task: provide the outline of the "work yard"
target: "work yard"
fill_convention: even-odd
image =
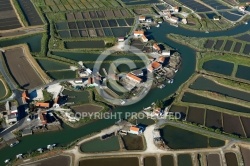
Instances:
[[[245,136],[249,138],[250,136],[250,130],[248,126],[250,125],[250,118],[241,116],[233,115],[226,113],[219,112],[218,110],[214,110],[197,107],[190,106],[186,112],[187,107],[177,105],[173,105],[170,109],[170,112],[179,112],[183,114],[183,113],[187,112],[186,115],[186,121],[198,124],[206,125],[204,126],[215,129],[220,129],[225,132],[228,133],[238,135]],[[234,124],[233,126],[230,124]]]
[[[204,124],[208,127],[215,128],[221,128],[223,126],[222,121],[222,114],[221,112],[217,112],[212,110],[207,109],[209,110],[206,110],[206,124]]]
[[[71,163],[71,158],[69,156],[65,156],[61,155],[59,156],[57,156],[41,160],[35,161],[36,162],[27,163],[26,166],[36,165],[43,166],[53,166],[57,165],[64,166],[69,166]]]
[[[200,42],[200,47],[207,50],[226,52],[232,52],[240,54],[250,55],[250,44],[248,44],[250,40],[250,34],[242,34],[244,35],[236,36],[228,38],[227,37],[218,39],[204,39],[204,42]]]
[[[7,90],[3,81],[3,80],[0,79],[0,99],[2,99],[6,96],[7,92]]]
[[[90,38],[97,37],[123,37],[127,35],[130,31],[135,21],[135,20],[132,16],[131,12],[125,8],[120,9],[106,10],[94,10],[90,11],[78,12],[65,13],[66,21],[56,21],[55,26],[54,26],[59,37],[63,38],[71,38],[92,37]]]
[[[238,165],[238,163],[236,155],[234,152],[229,152],[225,154],[225,155],[227,166],[234,166]]]
[[[43,23],[40,17],[31,1],[32,0],[18,0],[18,2],[22,10],[27,21],[30,26],[42,25]]]
[[[221,161],[220,156],[219,154],[209,154],[205,157],[207,157],[207,160],[208,166],[211,166],[220,165],[221,162],[220,159]]]
[[[10,74],[19,86],[24,89],[31,89],[41,85],[45,83],[44,82],[41,75],[36,72],[38,71],[39,73],[42,72],[41,69],[34,59],[32,60],[33,57],[31,56],[26,55],[26,52],[24,52],[24,48],[20,47],[17,47],[13,48],[7,49],[3,55],[3,57],[6,63],[6,66]]]
[[[115,0],[97,0],[87,1],[81,0],[81,1],[63,0],[44,0],[46,1],[41,1],[41,3],[39,3],[39,7],[41,8],[43,12],[60,12],[78,10],[86,10],[97,9],[106,7],[108,8],[112,8],[121,7],[121,5]]]
[[[224,131],[228,133],[231,133],[243,136],[245,136],[242,124],[241,123],[240,118],[237,116],[235,116],[227,114],[223,114],[223,121]]]
[[[8,30],[18,28],[22,27],[21,26],[21,25],[13,8],[10,2],[11,1],[5,0],[0,0],[0,30]]]
[[[86,19],[98,19],[109,18],[107,19],[116,18],[120,18],[124,17],[125,18],[133,16],[131,14],[131,13],[124,8],[125,9],[108,10],[95,10],[91,11],[79,12],[66,13],[66,17],[67,21],[81,20]]]
[[[204,124],[204,120],[205,116],[204,118],[205,113],[205,109],[196,107],[189,107],[188,112],[187,121],[193,122],[199,124],[203,125]]]
[[[83,20],[72,21],[72,18],[70,16],[66,16],[71,18],[67,20],[71,20],[70,22],[57,22],[55,25],[56,30],[58,34],[61,38],[74,38],[79,37],[77,38],[84,37],[103,37],[107,36],[107,37],[111,36],[118,37],[123,37],[127,35],[130,31],[132,26],[133,26],[135,20],[134,18],[130,18],[110,19],[90,20]]]
[[[174,112],[181,113],[181,119],[185,119],[187,115],[187,107],[183,106],[173,105],[172,107],[171,105],[170,112]]]

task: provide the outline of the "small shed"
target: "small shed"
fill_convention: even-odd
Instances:
[[[33,134],[31,129],[24,129],[22,132],[22,137],[29,135],[32,135]]]

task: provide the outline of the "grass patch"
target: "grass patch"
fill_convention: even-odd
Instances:
[[[65,69],[69,69],[70,66],[66,64],[50,59],[45,59],[37,58],[36,60],[43,70],[47,71],[60,70]]]
[[[227,53],[223,55],[222,55],[218,53],[207,52],[205,53],[200,53],[200,55],[198,57],[198,70],[202,70],[202,65],[203,67],[204,62],[211,60],[220,60],[228,62],[234,63],[235,68],[236,67],[240,64],[241,65],[250,66],[250,58],[243,56],[228,54]]]
[[[89,101],[89,95],[90,95],[88,91],[73,91],[65,89],[63,92],[64,95],[68,95],[68,102],[74,102],[76,104],[84,103],[88,103]]]

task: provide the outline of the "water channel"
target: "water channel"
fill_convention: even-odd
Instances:
[[[192,31],[179,28],[172,26],[167,23],[163,23],[160,28],[153,27],[149,32],[157,42],[167,44],[176,49],[181,53],[182,57],[182,65],[179,71],[175,77],[174,83],[165,87],[164,89],[154,89],[149,92],[147,96],[136,104],[124,107],[119,107],[115,108],[114,112],[137,112],[148,106],[153,102],[157,100],[160,100],[174,93],[179,87],[182,84],[194,73],[196,60],[195,59],[195,50],[183,45],[177,43],[172,41],[165,36],[169,33],[173,33],[195,37],[204,37],[227,36],[234,35],[248,31],[250,29],[250,25],[241,25],[233,29],[228,30],[220,32],[214,32],[208,33]],[[18,145],[12,148],[8,147],[0,150],[0,163],[3,163],[4,160],[8,158],[14,159],[17,154],[35,150],[42,147],[45,148],[49,144],[56,143],[60,146],[64,146],[77,139],[92,133],[97,132],[114,124],[118,119],[112,119],[108,120],[101,120],[88,124],[76,129],[74,129],[64,125],[64,130],[55,132],[51,132],[23,137]],[[13,45],[9,40],[6,45],[3,41],[0,41],[0,46]],[[38,45],[41,43],[38,39],[36,42],[29,43],[34,47],[34,44]],[[19,39],[15,39],[14,43],[19,43]]]

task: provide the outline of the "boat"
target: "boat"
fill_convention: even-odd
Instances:
[[[44,149],[40,148],[36,150],[41,153],[44,151],[42,150]]]
[[[167,81],[169,82],[167,83],[171,84],[175,81],[172,79]]]
[[[19,154],[17,155],[16,156],[17,159],[22,158],[22,154]]]
[[[171,27],[172,26],[178,27],[178,24],[170,23]]]
[[[5,163],[9,163],[10,161],[10,159],[7,159],[3,162]]]
[[[165,87],[165,85],[163,84],[162,84],[157,87],[161,89]]]
[[[125,101],[123,100],[121,100],[121,105],[124,105],[125,103]]]
[[[160,27],[160,24],[157,24],[156,27]]]
[[[174,79],[171,79],[170,83],[172,84],[174,81]]]
[[[205,31],[205,33],[209,33],[209,31]]]
[[[148,26],[145,28],[149,30],[150,28],[150,26]]]
[[[18,139],[16,142],[10,144],[10,147],[12,147],[18,144],[19,143]]]
[[[249,22],[244,22],[245,25],[249,24],[247,23]]]
[[[178,69],[176,69],[175,72],[176,74],[178,71]]]

